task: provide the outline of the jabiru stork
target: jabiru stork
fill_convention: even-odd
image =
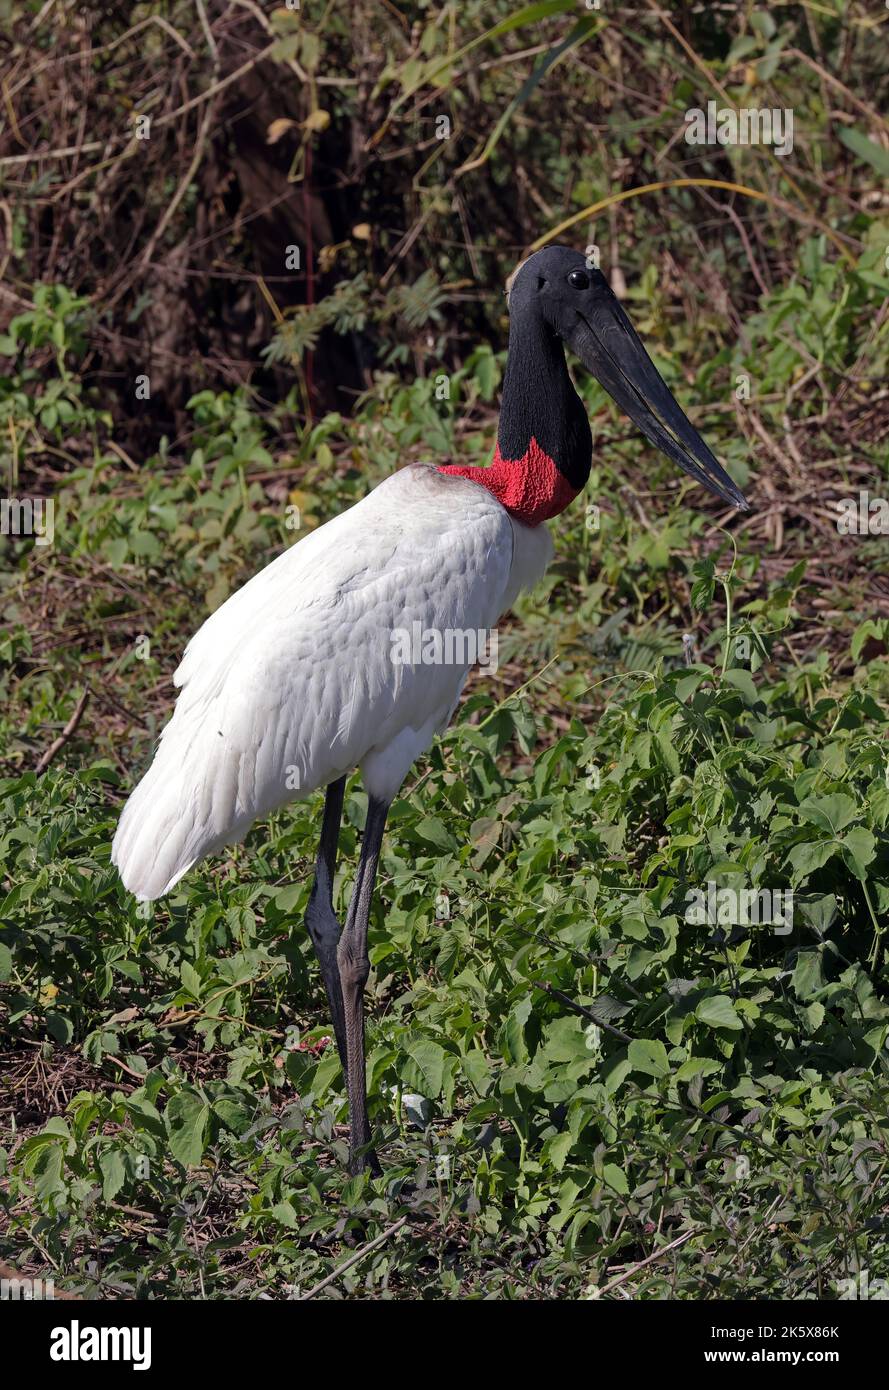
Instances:
[[[124,807],[111,852],[125,886],[141,900],[161,899],[203,857],[243,837],[255,820],[288,802],[327,789],[306,923],[321,969],[347,1087],[350,1123],[350,1172],[376,1164],[366,1106],[363,990],[369,973],[368,923],[387,812],[410,767],[451,720],[467,676],[468,659],[448,665],[392,660],[394,631],[489,631],[522,591],[539,581],[553,553],[546,525],[576,498],[589,478],[593,442],[586,412],[568,374],[563,344],[567,344],[654,446],[719,497],[746,511],[747,503],[665,386],[603,274],[574,249],[552,245],[521,263],[508,290],[510,333],[496,449],[490,466],[409,464],[357,503],[285,551],[214,612],[192,638],[173,679],[181,691],[152,763]],[[346,776],[361,770],[369,806],[356,876],[343,930],[335,915],[332,892]]]

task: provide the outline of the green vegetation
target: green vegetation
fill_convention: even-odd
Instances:
[[[280,1297],[305,1292],[383,1232],[391,1233],[323,1291],[324,1298],[836,1298],[839,1280],[889,1278],[889,537],[838,534],[835,501],[887,488],[887,218],[877,179],[884,137],[859,100],[836,137],[823,104],[852,89],[877,108],[882,77],[862,6],[698,16],[685,36],[739,104],[795,105],[800,149],[785,171],[765,150],[719,149],[693,173],[763,186],[801,211],[800,220],[686,189],[631,200],[564,237],[607,245],[620,229],[628,307],[660,371],[755,505],[730,518],[633,433],[594,382],[580,381],[594,427],[594,473],[586,496],[554,523],[556,562],[500,633],[500,671],[473,677],[455,724],[408,779],[389,821],[371,933],[368,1092],[386,1176],[345,1176],[345,1091],[315,959],[302,923],[320,821],[319,797],[255,826],[244,846],[205,862],[148,911],[126,895],[108,861],[115,818],[148,759],[172,702],[171,672],[190,634],[208,612],[276,553],[345,508],[405,460],[474,461],[487,457],[505,354],[502,284],[510,256],[480,250],[479,305],[459,297],[471,282],[471,247],[449,270],[438,236],[460,224],[445,191],[495,202],[515,166],[531,174],[547,210],[522,202],[521,242],[615,189],[679,176],[651,124],[612,86],[605,129],[583,137],[584,161],[545,122],[554,102],[579,125],[592,63],[619,85],[662,99],[665,130],[711,94],[686,53],[652,15],[576,18],[576,6],[555,1],[512,13],[510,5],[414,7],[424,21],[419,51],[376,70],[381,150],[403,138],[417,92],[471,106],[488,162],[453,182],[475,143],[440,151],[454,168],[430,193],[430,169],[418,197],[427,216],[419,253],[433,263],[382,284],[395,237],[310,306],[292,305],[266,324],[262,344],[239,382],[212,380],[199,362],[181,405],[126,399],[93,373],[121,307],[109,306],[85,273],[34,284],[29,217],[17,210],[13,300],[0,337],[0,458],[10,494],[55,497],[51,546],[0,538],[0,1259],[99,1297]],[[307,407],[314,351],[334,353],[361,331],[376,335],[374,368],[348,408]],[[308,18],[279,56],[316,72],[346,71],[346,17],[338,5]],[[695,920],[696,894],[746,888],[794,893],[788,923]],[[347,904],[366,802],[358,779],[349,784],[336,906]],[[397,162],[370,166],[369,221],[386,222],[380,179],[410,202]],[[331,130],[354,116],[352,87],[332,91]],[[187,197],[172,222],[171,245],[194,224],[199,197]],[[549,49],[523,63],[475,66],[545,41]],[[34,771],[82,703],[82,715],[40,775]],[[861,72],[824,84],[851,52]],[[182,5],[139,7],[185,24]]]

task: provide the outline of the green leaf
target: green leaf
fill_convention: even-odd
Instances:
[[[201,995],[202,981],[197,971],[189,961],[183,960],[180,966],[180,978],[184,987],[194,999],[199,1000]]]
[[[867,866],[874,859],[876,852],[876,840],[871,830],[863,826],[851,828],[842,840],[843,856],[854,874],[861,882],[867,879]]]
[[[804,899],[798,904],[800,915],[805,923],[820,937],[825,935],[837,914],[838,908],[838,902],[835,894],[827,894],[815,899]]]
[[[719,1071],[722,1064],[714,1059],[705,1057],[692,1057],[683,1062],[675,1074],[675,1081],[687,1081],[698,1075],[704,1076],[711,1075]]]
[[[802,999],[806,999],[824,987],[823,964],[821,950],[814,949],[799,952],[791,979],[792,985],[797,995]]]
[[[591,1056],[591,1049],[588,1042],[587,1025],[577,1016],[573,1014],[553,1020],[546,1028],[543,1054],[549,1064],[571,1063]]]
[[[635,1039],[628,1046],[628,1059],[632,1069],[656,1077],[666,1076],[670,1071],[665,1045],[658,1040],[644,1039]]]
[[[835,793],[825,796],[809,796],[800,804],[799,811],[804,819],[813,823],[829,834],[835,836],[847,825],[860,814],[858,805],[852,798],[842,793]]]
[[[282,1201],[273,1206],[271,1214],[274,1220],[279,1224],[289,1228],[295,1228],[298,1224],[297,1214],[292,1204],[287,1201]]]
[[[673,740],[669,722],[662,725],[655,734],[655,739],[669,772],[674,776],[678,776],[680,771],[680,761]]]
[[[112,1202],[126,1180],[126,1170],[124,1156],[120,1149],[112,1149],[101,1154],[99,1158],[99,1167],[103,1180],[102,1185],[103,1199],[108,1202]]]
[[[503,1027],[501,1040],[504,1055],[508,1061],[514,1064],[520,1064],[528,1060],[528,1052],[524,1037],[524,1026],[531,1014],[532,1003],[530,996],[526,996],[513,1007]]]
[[[304,890],[301,884],[289,886],[279,891],[275,896],[273,900],[275,907],[283,913],[291,913],[299,902]]]
[[[764,56],[756,63],[756,74],[758,82],[765,83],[770,81],[777,69],[781,56],[781,51],[786,41],[786,37],[780,37],[770,44]]]
[[[70,1042],[74,1033],[74,1027],[70,1017],[55,1010],[51,1010],[46,1013],[44,1020],[45,1027],[52,1037],[62,1043]]]
[[[614,1190],[623,1196],[629,1194],[629,1183],[623,1170],[617,1165],[612,1163],[604,1164],[603,1171],[603,1177],[605,1182]]]
[[[56,1199],[65,1195],[65,1184],[63,1179],[64,1153],[64,1145],[57,1143],[45,1145],[39,1154],[34,1166],[35,1189],[39,1199],[44,1206],[51,1209],[55,1207]]]
[[[268,55],[270,60],[282,64],[291,62],[296,56],[300,47],[300,34],[296,33],[276,40],[271,47]]]
[[[882,622],[871,619],[867,619],[858,626],[852,638],[850,645],[850,651],[853,659],[857,662],[868,639],[872,637],[882,640],[884,636],[884,626]]]
[[[312,1090],[319,1096],[326,1094],[335,1078],[341,1074],[341,1065],[338,1049],[334,1047],[328,1047],[323,1054],[315,1069],[312,1081]],[[294,1059],[303,1054],[291,1054]]]
[[[544,1163],[549,1163],[556,1172],[561,1172],[574,1141],[571,1132],[567,1130],[558,1133],[547,1140],[542,1149],[541,1158]]]
[[[751,674],[748,670],[741,668],[728,668],[724,674],[724,681],[740,692],[746,705],[753,706],[758,702],[759,696]]]
[[[418,823],[415,832],[420,839],[438,849],[449,851],[453,850],[457,847],[454,838],[441,820],[436,817],[427,817]]]
[[[213,1111],[228,1131],[241,1136],[250,1125],[253,1116],[246,1105],[227,1097],[220,1097],[213,1103]]]
[[[826,1011],[823,1005],[819,1002],[814,1002],[804,1008],[804,1013],[808,1030],[810,1034],[815,1034],[821,1027],[825,1017]]]
[[[171,1154],[176,1161],[187,1168],[199,1164],[204,1152],[210,1108],[200,1095],[193,1091],[181,1091],[168,1101],[164,1114]]]
[[[443,1087],[445,1062],[447,1055],[438,1044],[428,1039],[408,1043],[405,1048],[410,1062],[401,1072],[406,1085],[428,1099],[435,1099],[440,1095]]]
[[[692,606],[699,611],[705,610],[713,599],[715,588],[715,566],[712,560],[705,560],[697,561],[692,567],[692,572],[696,576],[691,589],[691,598]]]
[[[765,10],[757,10],[752,13],[750,17],[751,26],[759,36],[767,40],[772,38],[776,31],[775,19]]]
[[[777,1114],[784,1119],[795,1128],[803,1128],[807,1127],[811,1124],[811,1120],[799,1108],[790,1106],[777,1106]]]
[[[699,1022],[712,1028],[722,1028],[738,1031],[743,1026],[730,997],[726,995],[713,995],[701,1001],[696,1008],[695,1015]]]
[[[889,152],[869,139],[864,133],[854,128],[840,127],[838,131],[839,138],[846,147],[858,158],[869,164],[882,178],[889,178]]]
[[[491,1069],[486,1055],[479,1048],[473,1048],[460,1059],[462,1069],[473,1088],[481,1095],[485,1095],[490,1088],[492,1079]]]
[[[495,358],[489,347],[483,347],[477,352],[473,370],[475,378],[478,382],[482,398],[486,401],[491,401],[499,379],[499,369]]]
[[[806,841],[791,848],[787,856],[794,870],[793,877],[795,883],[800,883],[824,864],[839,851],[840,845],[835,841]]]
[[[470,842],[477,848],[472,860],[472,868],[480,869],[498,842],[503,828],[503,822],[497,817],[485,817],[473,822],[470,828]]]
[[[616,1093],[633,1068],[627,1056],[617,1053],[605,1060],[600,1069],[600,1075],[607,1094],[610,1096]]]

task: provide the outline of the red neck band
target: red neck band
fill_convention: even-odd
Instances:
[[[533,437],[527,451],[519,460],[503,460],[498,443],[491,466],[445,465],[439,471],[469,479],[488,489],[516,519],[529,526],[534,526],[561,513],[578,494]]]

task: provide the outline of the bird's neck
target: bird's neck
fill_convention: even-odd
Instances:
[[[516,317],[511,322],[509,351],[502,398],[497,444],[492,463],[487,468],[448,464],[439,471],[465,477],[486,487],[513,516],[533,527],[563,511],[583,488],[589,476],[592,450],[591,435],[586,412],[571,383],[561,341],[539,318],[530,323]]]

